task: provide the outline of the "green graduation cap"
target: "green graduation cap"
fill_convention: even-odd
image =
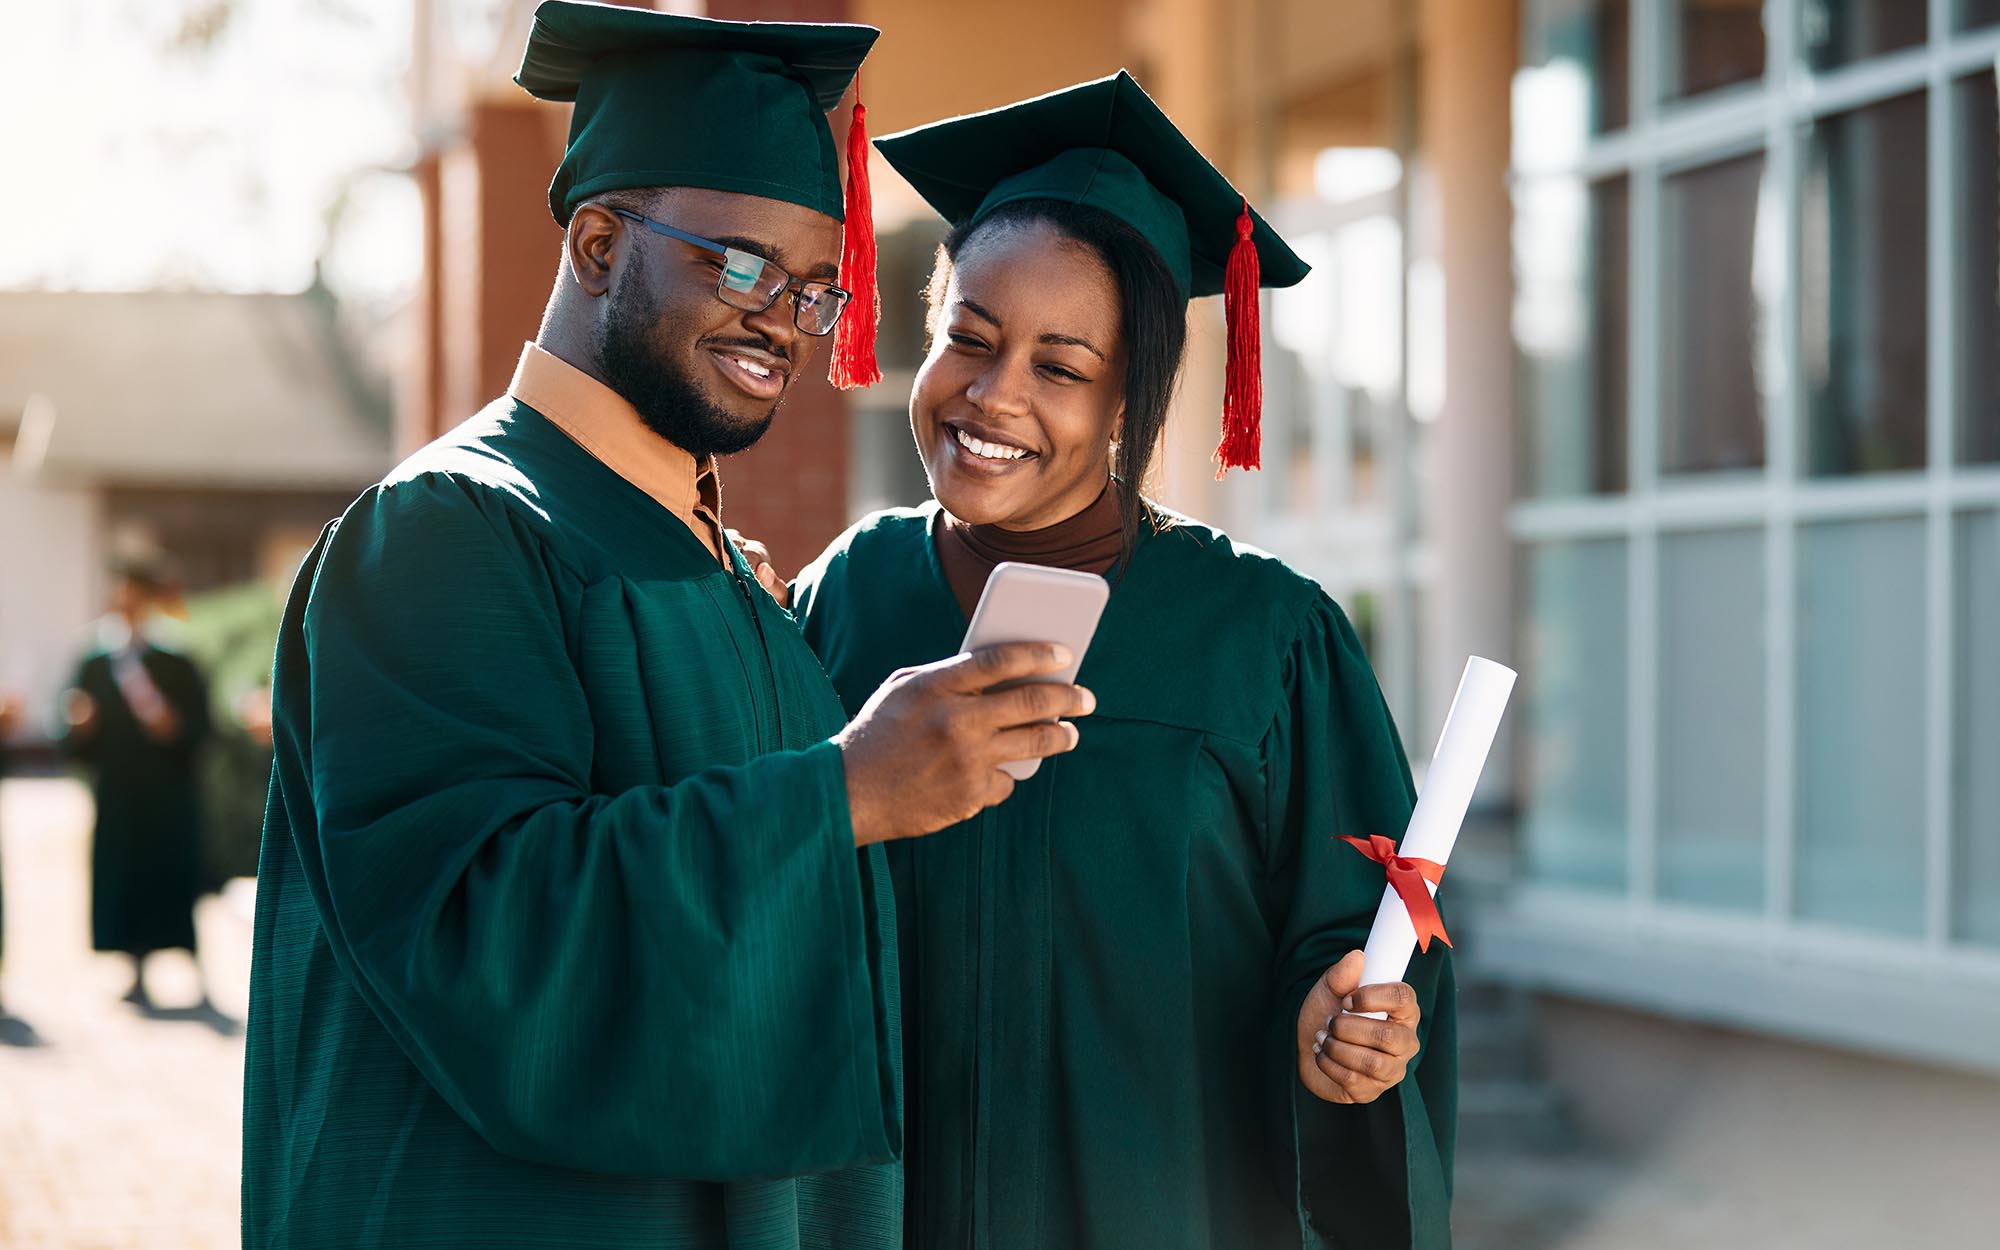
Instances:
[[[549,206],[558,224],[566,226],[579,202],[606,191],[635,187],[692,186],[760,196],[802,205],[847,223],[841,278],[856,298],[838,329],[834,353],[835,383],[844,370],[865,384],[874,370],[874,238],[867,178],[865,112],[857,101],[849,136],[850,178],[843,194],[838,156],[826,115],[838,105],[881,32],[860,24],[722,21],[578,0],[545,0],[537,9],[515,82],[538,99],[575,102],[566,150],[548,191]]]
[[[1132,226],[1157,249],[1186,297],[1225,294],[1229,348],[1222,442],[1216,454],[1221,467],[1258,467],[1261,394],[1258,287],[1287,287],[1302,280],[1310,269],[1169,119],[1128,72],[1117,74],[984,112],[948,119],[875,140],[887,161],[953,225],[979,220],[1004,204],[1027,200],[1051,200],[1095,206]]]

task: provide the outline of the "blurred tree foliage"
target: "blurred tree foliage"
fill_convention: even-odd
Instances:
[[[216,731],[202,763],[205,816],[204,868],[209,888],[218,888],[231,877],[255,875],[273,753],[269,733],[270,682],[276,641],[282,619],[282,603],[270,587],[260,581],[205,592],[187,599],[187,617],[178,636],[208,679]]]

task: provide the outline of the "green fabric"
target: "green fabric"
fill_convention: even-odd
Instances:
[[[1295,1077],[1294,1025],[1306,991],[1327,966],[1363,943],[1384,887],[1382,872],[1336,837],[1403,832],[1414,798],[1401,747],[1367,660],[1341,611],[1313,584],[1272,559],[1195,524],[1144,536],[1112,595],[1079,677],[1099,698],[1075,751],[1049,760],[1004,803],[959,827],[888,850],[897,893],[906,1044],[908,1247],[977,1246],[1001,1250],[1193,1250],[1221,1246],[1447,1247],[1456,1097],[1455,993],[1445,948],[1415,958],[1408,976],[1423,1004],[1422,1049],[1405,1082],[1370,1106],[1334,1106],[1312,1097]],[[804,631],[851,708],[894,669],[954,653],[967,625],[936,561],[930,505],[864,520],[800,576],[794,594]]]
[[[1131,225],[1159,251],[1186,296],[1199,297],[1223,293],[1225,268],[1245,199],[1186,138],[1128,73],[1117,74],[981,113],[943,120],[875,140],[885,159],[951,224],[984,217],[1002,204],[1027,199],[1049,199],[1098,207]],[[1253,233],[1264,287],[1287,287],[1300,282],[1310,269],[1252,209]]]
[[[566,152],[548,192],[552,215],[564,226],[580,201],[612,189],[690,185],[793,202],[842,220],[843,200],[837,150],[824,114],[836,108],[880,32],[869,26],[835,23],[732,22],[566,0],[549,0],[538,7],[516,82],[539,99],[575,102]]]
[[[418,455],[353,505],[309,557],[286,612],[274,672],[277,757],[260,868],[245,1089],[244,1240],[248,1247],[838,1247],[892,1243],[901,1217],[892,896],[879,849],[856,855],[835,731],[846,717],[788,616],[758,587],[739,557],[725,570],[681,522],[526,407],[505,399]]]
[[[162,745],[145,732],[121,693],[108,651],[98,649],[85,656],[71,684],[95,701],[98,727],[87,737],[69,736],[64,747],[92,769],[96,817],[92,848],[92,936],[95,950],[133,952],[196,947],[193,908],[203,883],[198,757],[211,732],[208,698],[203,678],[192,662],[177,651],[150,644],[140,656],[145,671],[181,722],[180,734]]]

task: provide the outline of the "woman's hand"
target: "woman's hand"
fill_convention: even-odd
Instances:
[[[790,589],[785,579],[779,575],[772,562],[769,551],[762,543],[744,536],[734,529],[727,529],[728,537],[740,550],[760,583],[780,605],[790,609]]]
[[[1418,1052],[1417,1027],[1421,1017],[1414,989],[1404,982],[1359,987],[1364,954],[1356,949],[1326,971],[1309,992],[1297,1020],[1297,1064],[1300,1080],[1316,1097],[1332,1103],[1363,1104],[1371,1102],[1405,1078],[1410,1060]],[[1346,1013],[1386,1012],[1384,1021]]]

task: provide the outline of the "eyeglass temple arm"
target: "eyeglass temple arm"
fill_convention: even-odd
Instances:
[[[658,234],[684,242],[721,255],[726,255],[730,249],[714,242],[654,220],[637,213],[622,209],[612,209],[615,214],[638,223]]]

